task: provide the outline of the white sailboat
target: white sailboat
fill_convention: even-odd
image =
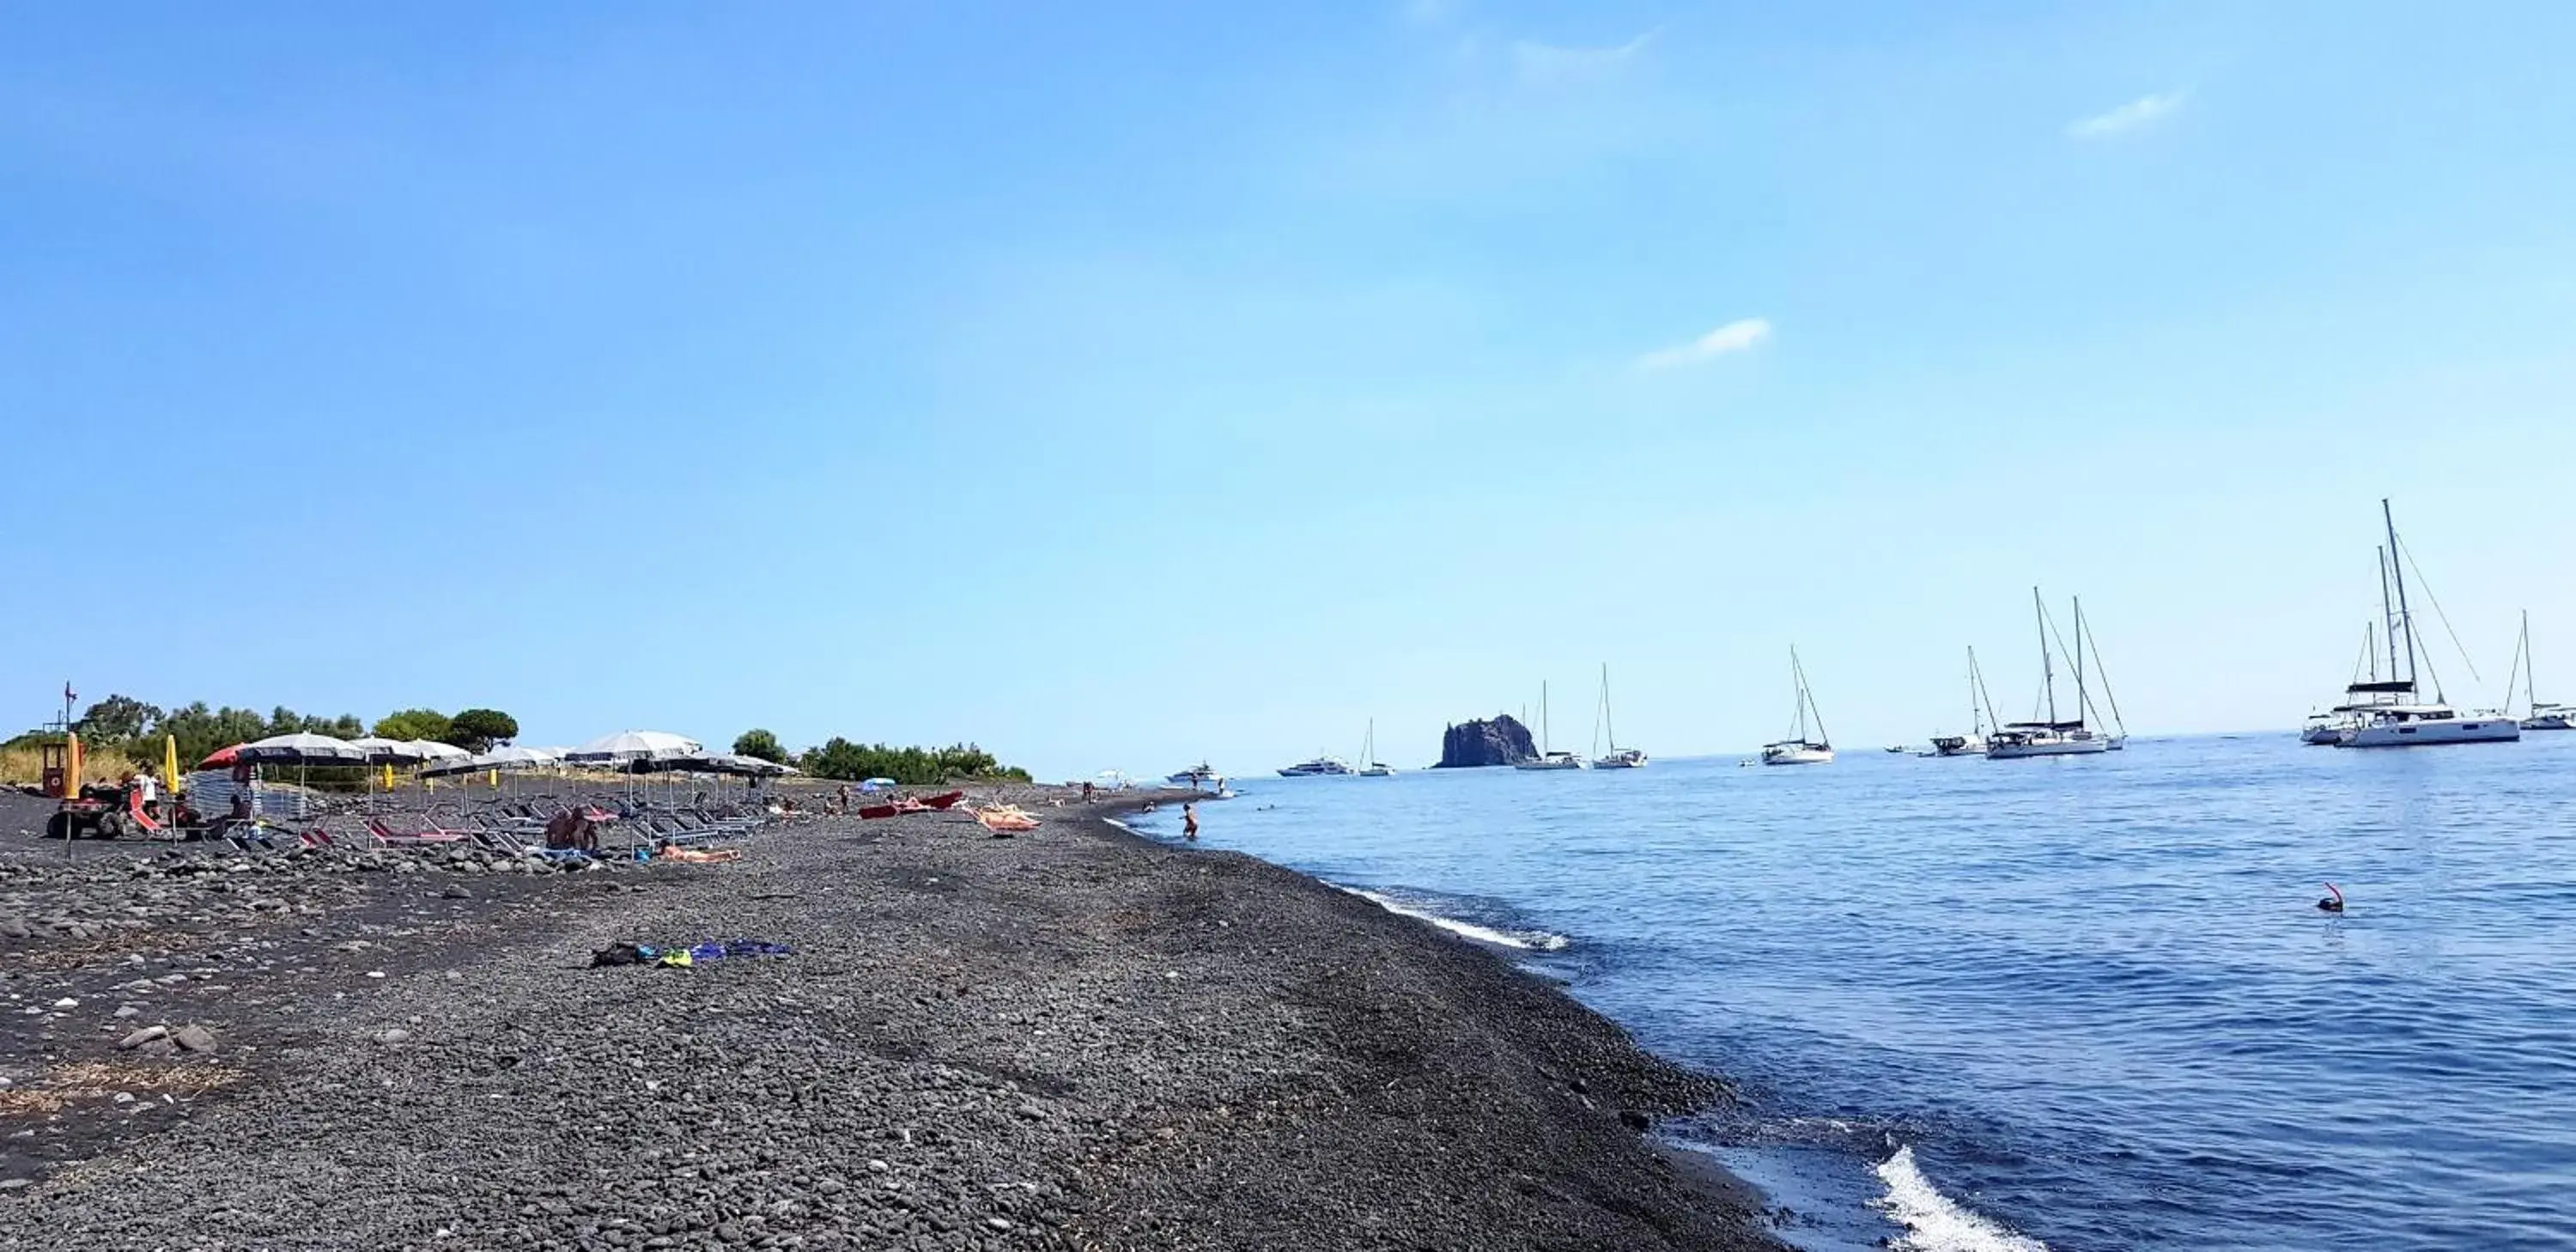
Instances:
[[[1568,751],[1549,750],[1549,724],[1547,688],[1543,681],[1542,690],[1542,722],[1541,753],[1538,757],[1516,763],[1514,768],[1526,771],[1580,770],[1587,766],[1584,758]]]
[[[2537,701],[2529,636],[2528,611],[2523,610],[2514,671],[2507,682],[2508,703],[2515,678],[2519,677],[2524,686],[2525,716],[2519,720],[2519,728],[2526,731],[2576,730],[2576,707],[2558,703]]]
[[[2074,718],[2061,720],[2055,700],[2052,631],[2038,588],[2034,588],[2034,608],[2042,651],[2044,720],[2007,723],[1989,737],[1986,756],[1995,760],[2097,754],[2122,748],[2126,734],[2104,734],[2090,727],[2086,715],[2092,708],[2082,663],[2089,633],[2078,600],[2073,603],[2077,640],[2073,652],[2077,700]],[[2118,714],[2113,701],[2114,722]]]
[[[1802,665],[1793,645],[1792,666],[1796,697],[1795,718],[1791,738],[1762,746],[1760,760],[1763,765],[1799,765],[1831,763],[1835,757],[1819,711],[1815,707]],[[1809,734],[1811,715],[1813,724],[1813,738]]]
[[[2361,720],[2353,711],[2351,695],[2368,690],[2366,684],[2376,684],[2380,681],[2377,642],[2377,624],[2365,624],[2364,647],[2348,683],[2346,703],[2321,712],[2312,712],[2304,721],[2300,736],[2303,743],[2312,746],[2332,746],[2360,725]],[[2383,547],[2378,553],[2379,569],[2384,586],[2386,574],[2386,553]]]
[[[2501,714],[2464,716],[2445,700],[2436,674],[2432,702],[2418,702],[2422,669],[2405,579],[2406,554],[2398,539],[2389,502],[2383,498],[2383,519],[2387,536],[2386,555],[2382,565],[2383,611],[2388,614],[2390,680],[2352,685],[2347,693],[2372,697],[2366,702],[2352,702],[2336,710],[2356,718],[2350,730],[2336,741],[2336,747],[2375,748],[2518,741],[2522,729],[2515,719]],[[2405,664],[2402,674],[2397,666],[2401,642]],[[2393,609],[2388,599],[2393,581]]]
[[[1971,710],[1972,730],[1968,735],[1936,735],[1931,741],[1933,756],[1946,757],[1983,756],[1987,750],[1986,727],[1987,720],[1984,714],[1983,684],[1972,645],[1968,650],[1968,679]]]
[[[1361,777],[1390,777],[1396,772],[1394,768],[1377,760],[1374,748],[1374,718],[1369,721],[1362,751],[1359,758],[1360,764],[1356,771]]]
[[[1608,754],[1596,755],[1591,766],[1597,769],[1618,769],[1641,768],[1648,764],[1648,756],[1642,749],[1634,748],[1621,749],[1616,743],[1615,729],[1607,683],[1606,661],[1602,667],[1599,708],[1596,723],[1596,753],[1601,745],[1599,736],[1606,732],[1609,749]]]

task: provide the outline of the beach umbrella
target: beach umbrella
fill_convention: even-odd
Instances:
[[[369,757],[368,751],[344,740],[307,731],[271,737],[242,745],[234,750],[237,760],[263,764],[293,764],[301,766],[346,766],[367,764]]]
[[[385,738],[371,736],[348,741],[351,745],[364,751],[368,763],[381,765],[418,763],[427,758],[409,741],[396,741]]]
[[[441,742],[425,740],[404,741],[402,746],[412,752],[417,760],[424,762],[438,762],[462,759],[473,755],[464,749]]]
[[[238,763],[238,754],[244,745],[235,744],[214,752],[201,761],[198,766],[199,770],[228,769]]]
[[[175,735],[165,735],[164,773],[165,777],[163,781],[173,796],[179,794],[181,787],[177,764]]]
[[[564,759],[584,763],[624,764],[642,760],[659,761],[696,754],[703,751],[703,744],[668,732],[629,730],[595,740],[565,755]]]

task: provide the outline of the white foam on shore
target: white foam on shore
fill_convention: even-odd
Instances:
[[[1331,883],[1338,889],[1370,901],[1389,912],[1417,919],[1472,940],[1521,950],[1552,951],[1563,949],[1570,942],[1566,936],[1542,931],[1507,932],[1448,917],[1407,905],[1376,892]]]
[[[1963,1208],[1938,1191],[1918,1170],[1909,1145],[1903,1147],[1876,1169],[1877,1176],[1887,1185],[1887,1194],[1871,1204],[1907,1230],[1888,1246],[1901,1252],[2048,1252],[2044,1243],[2019,1234]]]

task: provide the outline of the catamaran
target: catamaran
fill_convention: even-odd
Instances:
[[[1374,748],[1374,723],[1372,718],[1369,722],[1360,759],[1361,764],[1357,771],[1358,775],[1364,777],[1390,777],[1396,772],[1394,768],[1377,760]]]
[[[2382,499],[2387,543],[2382,563],[2383,611],[2386,617],[2390,679],[2350,685],[2348,696],[2367,696],[2368,700],[2353,700],[2334,711],[2354,717],[2350,729],[2335,741],[2335,746],[2351,748],[2397,747],[2519,740],[2522,729],[2515,719],[2500,714],[2464,716],[2444,699],[2437,673],[2433,675],[2435,696],[2431,702],[2412,702],[2420,693],[2418,677],[2421,672],[2417,634],[2411,614],[2405,578],[2406,554],[2398,539],[2389,502]],[[2401,674],[2397,663],[2402,642],[2405,665]],[[2389,600],[2393,581],[2394,602]]]
[[[2091,728],[2086,717],[2092,708],[2085,676],[2084,659],[2089,633],[2078,598],[2074,603],[2075,646],[2072,651],[2077,698],[2074,718],[2061,719],[2055,702],[2052,628],[2038,589],[2034,588],[2034,607],[2042,651],[2044,720],[2007,723],[1988,738],[1987,757],[1994,760],[2096,754],[2123,748],[2126,733],[2104,734]],[[2118,725],[2116,701],[2112,701],[2113,722]]]
[[[1515,769],[1527,771],[1581,770],[1587,766],[1584,758],[1569,751],[1549,750],[1549,724],[1547,686],[1542,682],[1542,716],[1541,754],[1537,757],[1515,763]]]
[[[1621,749],[1617,746],[1607,681],[1606,661],[1602,667],[1599,709],[1596,721],[1596,752],[1601,745],[1599,736],[1606,732],[1609,750],[1606,755],[1597,755],[1592,762],[1592,767],[1598,769],[1617,769],[1642,768],[1648,764],[1648,756],[1642,749],[1634,748]]]
[[[2354,712],[2353,695],[2367,692],[2380,681],[2377,641],[2378,624],[2366,624],[2364,631],[2364,647],[2348,684],[2345,703],[2321,712],[2312,712],[2304,721],[2300,736],[2303,743],[2312,746],[2334,746],[2361,724],[2361,718]],[[2383,546],[2378,552],[2379,570],[2384,586],[2386,578],[2386,552]]]
[[[2519,722],[2520,729],[2527,731],[2576,730],[2576,707],[2558,703],[2537,701],[2529,639],[2528,611],[2523,611],[2514,673],[2509,675],[2507,687],[2509,701],[2514,678],[2518,676],[2523,681],[2526,714]]]
[[[1986,721],[1984,714],[1983,685],[1972,645],[1968,650],[1968,677],[1972,724],[1971,734],[1934,736],[1931,742],[1933,756],[1948,757],[1982,756],[1987,752]]]
[[[1763,765],[1798,765],[1831,763],[1835,757],[1819,711],[1815,707],[1802,665],[1793,645],[1791,650],[1793,678],[1795,689],[1795,718],[1791,737],[1762,747],[1760,759]],[[1811,715],[1813,723],[1813,738],[1809,734]]]

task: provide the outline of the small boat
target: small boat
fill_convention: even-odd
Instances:
[[[1350,766],[1338,758],[1322,755],[1316,758],[1277,770],[1281,777],[1333,776],[1349,775],[1353,772]]]
[[[1617,747],[1607,683],[1607,670],[1606,663],[1602,666],[1600,703],[1597,727],[1607,736],[1609,752],[1595,757],[1591,766],[1596,769],[1629,769],[1645,767],[1649,762],[1648,756],[1642,749]]]
[[[2559,731],[2576,729],[2576,707],[2558,703],[2537,701],[2529,642],[2528,610],[2523,612],[2515,670],[2524,683],[2526,715],[2518,722],[2520,729],[2527,731]],[[2507,687],[2509,700],[2514,675],[2509,675]]]
[[[1549,749],[1549,722],[1547,688],[1542,682],[1542,719],[1541,754],[1537,757],[1515,763],[1514,768],[1523,771],[1546,771],[1581,770],[1587,766],[1582,757],[1567,751]]]
[[[2413,626],[2404,575],[2404,552],[2395,533],[2389,502],[2383,498],[2383,518],[2388,539],[2381,555],[2384,613],[2387,617],[2390,680],[2351,684],[2347,694],[2370,697],[2340,706],[2333,712],[2351,716],[2355,723],[2333,746],[2359,749],[2518,741],[2522,733],[2518,720],[2502,714],[2464,716],[2444,699],[2438,683],[2431,703],[2409,698],[2419,696],[2417,653],[2419,641]],[[2398,663],[2402,644],[2405,663],[2402,672]]]
[[[1204,760],[1196,766],[1167,775],[1167,781],[1174,784],[1196,786],[1217,778],[1217,773]]]
[[[1885,753],[1902,755],[1908,752],[1909,748],[1904,745],[1892,745],[1882,748]]]
[[[1372,718],[1369,723],[1360,757],[1361,765],[1356,772],[1361,777],[1390,777],[1396,772],[1394,768],[1377,760],[1374,748],[1374,724]]]
[[[2089,727],[2085,714],[2092,708],[2085,680],[2083,658],[2087,632],[2078,599],[2074,609],[2077,640],[2074,651],[2077,705],[2073,719],[2061,719],[2055,702],[2053,656],[2050,639],[2053,632],[2038,589],[2034,588],[2034,606],[2042,650],[2044,719],[2006,724],[1989,737],[1986,755],[1992,760],[2099,754],[2121,748],[2125,735],[2105,735]]]
[[[1795,720],[1791,738],[1762,746],[1760,758],[1762,765],[1793,765],[1826,764],[1833,762],[1834,753],[1822,722],[1820,710],[1815,708],[1800,659],[1792,647],[1793,680],[1795,687]],[[1812,739],[1809,734],[1811,714],[1814,733]]]

